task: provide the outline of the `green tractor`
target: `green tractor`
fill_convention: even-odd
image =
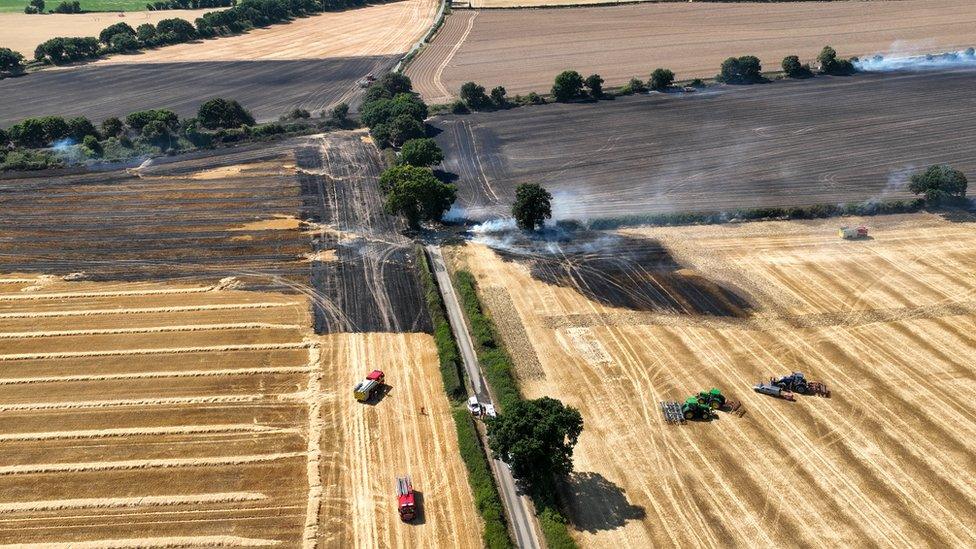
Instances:
[[[710,409],[715,410],[723,409],[726,404],[726,397],[722,395],[720,389],[714,388],[707,392],[701,392],[695,397],[700,404],[704,406],[708,406]]]
[[[701,403],[697,397],[689,397],[681,407],[682,414],[685,420],[704,419],[711,419],[713,415],[713,409],[706,404]]]

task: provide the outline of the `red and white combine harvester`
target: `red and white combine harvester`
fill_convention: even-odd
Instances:
[[[409,476],[397,477],[397,498],[398,510],[401,520],[405,522],[409,522],[415,519],[417,515],[417,510],[415,493]]]

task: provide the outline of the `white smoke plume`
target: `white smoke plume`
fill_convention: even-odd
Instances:
[[[902,52],[889,53],[884,55],[876,55],[859,59],[853,63],[857,71],[872,72],[927,70],[961,68],[976,68],[976,50],[969,48],[964,50],[947,52],[936,54],[929,54],[913,55]]]

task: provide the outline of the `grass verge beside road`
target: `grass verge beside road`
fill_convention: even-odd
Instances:
[[[464,405],[467,392],[464,386],[459,351],[454,340],[437,284],[423,247],[418,245],[416,249],[421,282],[425,293],[425,298],[434,329],[434,336],[440,362],[440,370],[445,389],[453,408],[452,414],[456,428],[460,453],[468,472],[468,480],[473,492],[476,506],[484,522],[483,539],[485,546],[491,549],[507,549],[513,547],[505,521],[504,509],[475,424],[470,414]]]
[[[474,338],[477,355],[488,383],[494,391],[502,412],[509,405],[524,399],[519,389],[512,362],[492,321],[486,314],[477,294],[477,282],[470,272],[462,270],[456,273],[454,280]],[[532,494],[542,532],[549,549],[569,549],[578,547],[575,541],[569,534],[566,517],[561,512],[555,494]]]

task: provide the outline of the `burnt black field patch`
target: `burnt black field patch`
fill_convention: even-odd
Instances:
[[[23,77],[0,80],[0,126],[5,127],[27,117],[48,115],[87,116],[96,123],[108,117],[125,115],[138,110],[164,108],[173,110],[181,117],[194,116],[200,104],[213,96],[235,99],[252,112],[258,120],[274,120],[296,107],[316,111],[329,107],[348,92],[357,88],[356,81],[369,73],[380,74],[393,65],[399,55],[371,56],[307,60],[230,61],[218,62],[139,63],[136,54],[130,64],[94,64],[61,70],[46,70]]]
[[[606,305],[637,311],[728,317],[744,317],[751,313],[752,307],[748,300],[734,291],[699,275],[681,265],[659,241],[596,231],[557,231],[531,236],[521,233],[513,233],[494,243],[495,251],[507,260],[528,264],[532,277],[548,284],[572,288],[587,298]],[[491,247],[493,237],[481,238]]]
[[[325,137],[322,141],[296,149],[295,155],[302,195],[302,219],[322,226],[319,231],[312,231],[313,259],[311,269],[311,284],[320,298],[314,308],[316,333],[353,332],[429,332],[432,328],[416,269],[414,242],[398,233],[402,229],[397,219],[384,213],[382,209],[383,200],[378,188],[378,177],[382,167],[375,149],[361,141],[358,135]]]

